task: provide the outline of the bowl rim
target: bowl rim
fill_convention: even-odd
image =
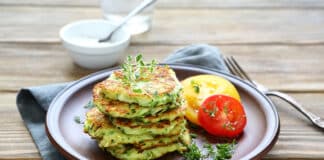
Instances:
[[[60,29],[59,34],[60,39],[63,44],[65,43],[70,46],[79,48],[80,49],[90,49],[97,50],[111,48],[115,48],[120,47],[120,46],[125,44],[129,44],[129,43],[131,36],[129,32],[124,28],[123,27],[119,29],[119,32],[122,32],[122,34],[126,35],[125,38],[120,39],[116,42],[112,43],[102,43],[99,45],[81,45],[77,43],[74,43],[70,41],[66,38],[66,33],[70,31],[69,30],[76,26],[80,25],[84,25],[84,24],[97,22],[108,25],[115,26],[118,24],[105,20],[101,19],[84,19],[86,20],[82,20],[71,22],[65,25]],[[78,54],[91,55],[95,55],[108,54],[106,53],[89,53],[85,52],[79,53],[78,51]],[[70,48],[71,47],[66,46],[66,47]]]

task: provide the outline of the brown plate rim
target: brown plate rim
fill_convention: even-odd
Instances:
[[[238,81],[253,90],[265,100],[271,108],[273,119],[274,117],[274,128],[271,133],[270,137],[266,144],[263,144],[262,148],[256,151],[256,149],[240,159],[259,159],[265,156],[272,148],[277,142],[280,131],[280,122],[279,115],[275,106],[270,99],[252,85],[241,79],[228,73],[227,73],[210,68],[197,65],[185,64],[160,64],[163,65],[167,65],[172,68],[183,69],[187,69],[203,72],[201,71],[208,72],[219,75]],[[49,122],[54,119],[53,114],[53,110],[59,108],[55,106],[57,101],[61,98],[63,94],[82,82],[93,77],[113,71],[120,68],[120,66],[106,69],[93,73],[78,80],[64,89],[55,97],[51,103],[47,112],[46,119],[45,127],[46,133],[50,141],[59,152],[65,157],[69,159],[82,159],[82,157],[79,157],[77,152],[76,154],[67,143],[60,138],[63,138],[56,134],[53,134],[57,128],[53,128]],[[271,114],[268,111],[267,114]],[[63,106],[60,107],[63,108]]]

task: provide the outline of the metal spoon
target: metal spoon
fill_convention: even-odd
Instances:
[[[125,24],[134,16],[140,13],[146,8],[151,5],[155,3],[158,0],[144,0],[141,4],[134,9],[125,17],[124,18],[109,34],[106,38],[100,39],[99,39],[98,43],[109,41],[114,33]]]

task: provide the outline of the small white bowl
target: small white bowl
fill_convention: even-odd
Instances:
[[[128,46],[130,41],[130,34],[126,30],[122,28],[115,32],[109,42],[98,43],[98,40],[107,36],[110,32],[116,25],[108,21],[104,20],[82,20],[65,25],[60,31],[60,37],[64,47],[68,50],[71,56],[77,64],[83,67],[90,69],[100,69],[112,66],[118,62],[125,56],[125,50]]]

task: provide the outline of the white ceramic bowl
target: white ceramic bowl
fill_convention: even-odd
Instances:
[[[130,34],[126,30],[122,28],[115,32],[109,42],[98,43],[98,40],[107,36],[110,32],[116,25],[105,20],[82,20],[65,25],[60,31],[60,37],[64,47],[68,50],[71,56],[77,64],[83,67],[91,69],[99,69],[108,67],[112,66],[118,62],[125,56],[125,50],[128,46],[130,41]]]

